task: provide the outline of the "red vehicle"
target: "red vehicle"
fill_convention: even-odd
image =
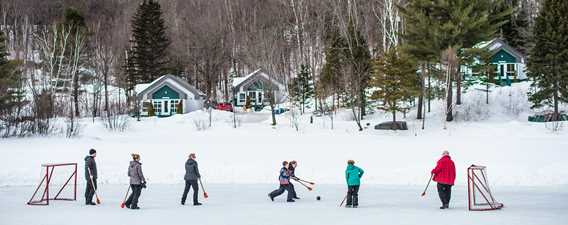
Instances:
[[[215,107],[215,109],[220,110],[226,111],[233,112],[233,108],[232,104],[228,103],[218,103]]]

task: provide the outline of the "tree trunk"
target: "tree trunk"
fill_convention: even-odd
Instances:
[[[446,121],[451,122],[449,121],[453,121],[453,115],[452,111],[453,111],[452,107],[453,99],[453,90],[452,79],[450,70],[448,73],[448,81],[447,88],[446,111]],[[451,66],[448,68],[451,69]]]
[[[456,79],[456,105],[461,105],[462,103],[461,98],[462,76],[460,70],[461,72],[461,66],[459,66],[459,63],[455,65],[457,70]]]
[[[73,89],[74,113],[77,118],[78,117],[80,116],[79,101],[79,75],[77,74],[75,74],[73,80]]]
[[[428,102],[428,112],[431,112],[431,101],[432,97],[431,84],[431,75],[430,70],[428,73],[428,92],[427,96]],[[429,63],[427,66],[429,67]],[[427,69],[429,70],[429,68]]]
[[[424,83],[425,68],[424,64],[421,64],[421,78],[420,76],[421,82],[421,90],[420,94],[418,98],[417,117],[415,118],[419,119],[422,119],[423,110],[424,94]]]

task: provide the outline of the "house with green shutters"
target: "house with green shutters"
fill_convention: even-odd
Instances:
[[[500,39],[497,38],[490,41],[482,42],[474,46],[476,48],[484,48],[491,52],[491,62],[495,67],[494,77],[497,84],[506,85],[510,84],[512,82],[526,80],[527,78],[525,73],[526,63],[526,57],[521,53]],[[461,71],[465,79],[472,79],[477,73],[470,67],[461,65]]]
[[[169,74],[160,77],[151,83],[145,84],[139,84],[135,86],[135,91],[140,111],[140,116],[152,116],[165,117],[177,114],[182,114],[201,109],[203,105],[206,95],[182,79],[173,75]]]
[[[275,97],[275,103],[278,104],[283,103],[287,98],[287,92],[284,85],[275,79],[275,77],[269,75],[260,68],[244,77],[234,78],[232,84],[233,91],[234,95],[233,100],[236,107],[243,107],[249,102],[251,107],[253,107],[258,110],[269,104],[267,96],[269,91],[273,92]]]

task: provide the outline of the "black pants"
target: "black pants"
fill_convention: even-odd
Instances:
[[[95,188],[96,190],[97,186],[96,178],[93,178],[92,181],[92,183],[90,179],[87,180],[86,185],[85,195],[86,203],[88,203],[92,202],[93,197],[95,193]]]
[[[289,187],[290,185],[290,191],[292,195],[292,198],[297,198],[297,194],[294,186],[290,181]]]
[[[125,203],[127,207],[131,208],[133,207],[137,207],[138,205],[139,198],[141,194],[142,186],[141,184],[131,184],[131,190],[132,190],[130,195]]]
[[[291,185],[289,184],[281,184],[278,189],[273,191],[269,194],[271,198],[274,198],[282,194],[286,191],[287,191],[287,200],[292,200],[293,198],[293,192],[291,189]]]
[[[358,197],[359,185],[351,185],[353,186],[348,186],[347,199],[346,205],[349,206],[358,206]]]
[[[452,186],[448,184],[446,184],[438,183],[437,186],[438,193],[441,201],[443,205],[444,205],[448,206],[451,198],[451,190]]]
[[[198,181],[196,180],[186,180],[185,182],[185,186],[184,191],[182,197],[182,203],[185,203],[186,201],[187,196],[190,189],[191,188],[193,188],[193,202],[194,204],[198,203],[198,194],[199,190]]]

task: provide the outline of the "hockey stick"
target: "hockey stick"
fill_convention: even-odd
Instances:
[[[125,207],[125,203],[129,193],[130,189],[130,185],[129,184],[128,189],[124,198],[121,204],[120,205],[121,208],[124,208]]]
[[[339,206],[339,207],[343,207],[342,206],[346,200],[347,199],[347,195],[345,195],[345,196],[341,202]]]
[[[424,190],[422,194],[421,193],[421,197],[425,196],[427,190],[434,175],[433,173],[428,181],[427,185]]]
[[[307,183],[311,185],[315,185],[315,183],[313,182],[307,181],[300,178],[296,177],[298,181],[302,181]]]
[[[313,189],[313,188],[308,186],[305,184],[300,180],[296,180],[297,182],[301,184],[301,185],[305,187],[310,191],[314,190]]]
[[[94,184],[94,182],[90,168],[87,167],[89,174],[90,179],[92,188],[93,188],[96,199],[96,204],[101,204],[101,202],[97,193],[97,189]]]
[[[202,178],[199,178],[199,182],[203,191],[204,197],[204,198],[208,198],[208,196],[207,192],[206,192],[202,182],[201,179]]]

